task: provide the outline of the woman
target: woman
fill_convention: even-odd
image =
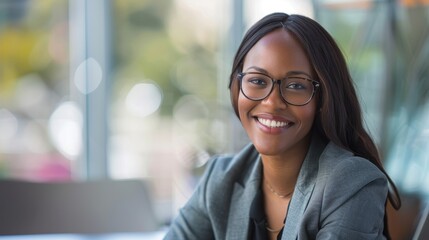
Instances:
[[[343,56],[333,39],[318,23],[304,16],[273,13],[260,20],[246,33],[234,59],[230,81],[230,88],[233,107],[252,143],[235,156],[228,157],[224,156],[213,159],[208,166],[200,184],[189,201],[181,210],[165,239],[387,239],[388,235],[385,211],[387,195],[395,208],[400,208],[400,200],[395,187],[383,168],[375,145],[363,127],[360,106]],[[393,194],[388,191],[388,182],[392,184]]]

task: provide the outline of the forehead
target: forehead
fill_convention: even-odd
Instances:
[[[294,35],[283,29],[279,29],[269,33],[263,37],[250,49],[245,58],[243,64],[243,71],[247,71],[250,67],[264,69],[264,70],[274,76],[281,77],[292,71],[300,71],[311,75],[311,70],[312,68],[305,52],[301,45],[296,39]]]

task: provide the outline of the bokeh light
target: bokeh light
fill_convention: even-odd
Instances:
[[[88,94],[92,92],[97,89],[101,82],[103,77],[102,74],[102,70],[100,65],[94,58],[89,58],[80,63],[75,72],[74,78],[74,82],[76,87],[81,93]]]
[[[126,98],[126,102],[125,102],[127,110],[133,114],[140,117],[145,117],[150,115],[157,111],[161,105],[162,101],[162,92],[160,88],[156,84],[152,82],[147,82],[145,83],[139,83],[134,85],[129,92]]]
[[[82,114],[80,110],[77,105],[73,102],[64,102],[54,111],[49,120],[49,134],[54,145],[58,150],[62,154],[72,160],[73,160],[80,155],[82,147],[82,135],[83,121]]]
[[[11,141],[16,134],[18,129],[18,121],[14,114],[9,111],[10,110],[4,109],[0,109],[0,146],[5,146],[10,144],[7,144]]]

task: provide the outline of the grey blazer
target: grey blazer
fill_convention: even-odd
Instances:
[[[282,240],[295,239],[386,239],[383,235],[385,206],[388,189],[388,185],[385,175],[373,164],[368,160],[355,156],[351,153],[331,143],[324,143],[314,136],[308,152],[302,165],[291,201],[286,219]],[[262,166],[258,153],[252,145],[248,145],[238,155],[231,157],[217,157],[210,162],[196,190],[188,202],[180,211],[177,217],[170,227],[165,239],[247,239],[249,224],[249,214],[251,204],[261,184]]]

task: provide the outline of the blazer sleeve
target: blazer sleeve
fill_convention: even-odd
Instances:
[[[354,239],[386,239],[383,235],[384,224],[385,206],[388,189],[388,184],[385,175],[373,164],[365,159],[354,157],[342,161],[334,168],[326,182],[321,210],[320,229],[317,235],[317,240]]]
[[[184,207],[180,209],[178,215],[173,222],[164,238],[166,240],[177,240],[184,239],[188,240],[197,239],[214,239],[214,235],[211,222],[209,216],[206,205],[206,194],[208,182],[213,171],[215,159],[212,159],[208,165],[196,189]]]

